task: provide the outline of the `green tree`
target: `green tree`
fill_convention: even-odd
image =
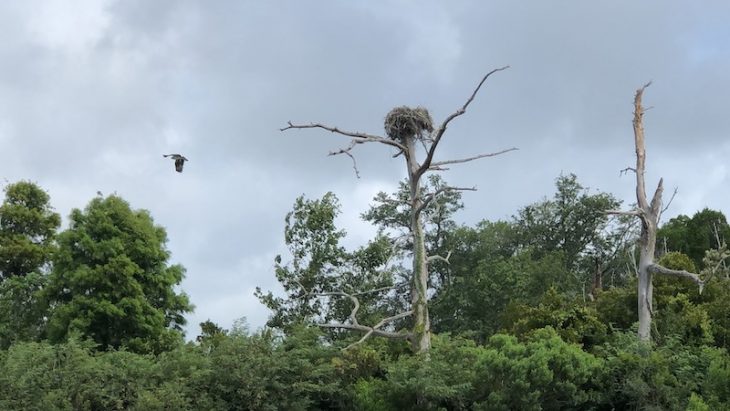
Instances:
[[[43,337],[45,325],[44,317],[47,313],[43,297],[43,290],[48,280],[48,276],[35,272],[22,276],[15,276],[5,279],[0,285],[0,349],[7,349],[11,344],[22,341],[35,341]]]
[[[722,243],[726,243],[730,238],[730,227],[725,216],[722,212],[706,208],[691,216],[680,215],[671,219],[658,230],[657,235],[660,249],[664,251],[675,251],[683,253],[689,256],[697,267],[701,268],[705,267],[703,260],[707,250],[719,248]]]
[[[297,198],[293,210],[286,215],[285,240],[293,259],[284,265],[280,256],[276,257],[275,269],[277,278],[287,293],[287,297],[280,297],[257,288],[256,295],[274,313],[268,322],[269,326],[289,331],[304,323],[314,323],[332,330],[332,336],[337,336],[340,328],[369,331],[365,324],[375,324],[395,309],[387,297],[387,292],[392,290],[394,276],[388,265],[392,252],[392,246],[387,238],[381,236],[351,253],[339,244],[346,233],[335,226],[335,219],[340,212],[338,200],[334,194],[328,193],[318,200],[307,200],[303,197]],[[380,329],[376,334],[390,334]]]
[[[125,347],[136,352],[159,352],[170,348],[179,342],[185,321],[183,314],[192,308],[186,295],[176,292],[175,287],[182,281],[184,270],[181,265],[167,265],[170,254],[165,246],[167,239],[165,229],[156,225],[146,210],[132,210],[127,202],[116,195],[92,200],[84,210],[74,209],[70,215],[70,228],[58,236],[59,248],[46,292],[51,309],[48,332],[52,341],[63,341],[70,333],[78,332],[96,342],[103,349]]]
[[[628,228],[621,225],[610,227],[611,220],[605,211],[617,208],[621,204],[613,195],[606,193],[598,193],[592,194],[580,184],[574,174],[559,176],[556,180],[556,191],[553,198],[524,207],[515,218],[515,222],[521,246],[532,248],[534,257],[539,259],[551,253],[559,253],[563,261],[565,273],[564,284],[559,288],[570,289],[575,293],[582,290],[584,283],[591,279],[594,289],[600,289],[602,285],[602,277],[612,267],[611,262],[618,257],[626,241],[625,235]]]
[[[33,182],[22,181],[6,186],[5,191],[5,198],[0,208],[0,278],[5,279],[14,276],[24,276],[31,272],[42,270],[50,261],[54,248],[54,243],[56,231],[60,225],[60,217],[50,205],[50,196]]]

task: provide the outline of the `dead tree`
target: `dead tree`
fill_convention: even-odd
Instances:
[[[491,75],[509,67],[503,67],[491,71],[484,76],[465,103],[435,128],[429,112],[424,108],[397,107],[390,111],[385,120],[386,137],[359,132],[351,132],[319,123],[297,124],[290,123],[280,130],[317,128],[350,138],[350,144],[346,147],[329,153],[332,155],[344,154],[351,158],[356,175],[359,175],[355,159],[351,152],[357,145],[367,143],[378,143],[394,148],[396,152],[393,157],[404,156],[407,168],[410,196],[410,225],[413,244],[413,252],[411,282],[411,310],[387,318],[372,327],[359,324],[356,317],[358,302],[352,294],[344,293],[340,290],[333,290],[331,295],[351,298],[354,307],[347,324],[322,324],[323,327],[333,327],[360,331],[365,333],[360,343],[371,335],[409,339],[415,352],[424,353],[429,351],[431,344],[431,329],[428,308],[428,295],[429,263],[438,259],[449,261],[447,257],[426,254],[424,224],[421,216],[422,212],[435,197],[447,191],[476,190],[475,188],[453,187],[443,187],[433,192],[424,194],[421,191],[421,178],[429,172],[446,170],[449,165],[500,155],[517,149],[512,147],[498,152],[475,155],[467,158],[437,161],[434,156],[438,147],[450,122],[464,114],[482,86]],[[412,330],[408,333],[397,333],[381,330],[385,323],[407,317],[412,317]]]
[[[637,205],[634,210],[626,211],[608,211],[613,214],[637,216],[641,223],[641,230],[639,240],[640,255],[638,267],[638,310],[639,322],[638,335],[641,340],[648,342],[651,338],[650,331],[653,312],[652,310],[653,292],[652,276],[656,274],[676,276],[686,278],[697,284],[701,293],[705,283],[698,274],[682,270],[672,270],[655,263],[656,236],[660,217],[663,211],[662,206],[663,180],[661,178],[650,202],[647,199],[645,181],[645,164],[646,158],[644,138],[643,117],[646,110],[642,105],[643,92],[652,83],[647,83],[636,91],[634,99],[633,128],[635,140],[636,160],[636,167],[627,167],[624,171],[632,171],[636,176],[636,187]]]

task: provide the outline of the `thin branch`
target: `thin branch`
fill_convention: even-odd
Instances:
[[[662,219],[661,218],[662,214],[668,209],[676,196],[678,192],[678,188],[676,186],[674,189],[671,197],[667,203],[666,206],[663,207],[659,213],[657,220],[657,222]]]
[[[291,129],[299,129],[318,128],[338,134],[346,136],[353,137],[353,141],[352,145],[373,142],[377,142],[395,147],[400,150],[404,151],[407,149],[403,145],[393,140],[379,136],[366,133],[345,131],[338,128],[325,125],[319,123],[301,124],[302,125],[294,124],[289,120],[287,127],[281,128],[280,131],[285,131]]]
[[[656,274],[669,275],[681,277],[689,279],[695,283],[699,286],[699,293],[701,294],[704,288],[705,282],[700,278],[698,274],[692,273],[685,270],[675,270],[664,267],[655,263],[648,266],[648,269],[651,273]]]
[[[355,158],[350,152],[354,147],[357,143],[356,144],[353,139],[353,141],[347,148],[338,150],[339,151],[332,151],[328,154],[331,156],[339,155],[340,154],[344,154],[350,157],[353,163],[353,168],[357,178],[359,179],[360,177],[359,171],[357,167],[356,159]]]
[[[619,210],[606,210],[605,212],[606,214],[615,215],[633,216],[637,217],[641,217],[642,215],[641,211],[637,210],[631,210],[627,211]]]
[[[398,289],[408,285],[407,283],[403,283],[392,286],[380,287],[380,288],[364,291],[351,294],[354,296],[358,296],[368,294],[376,293],[384,291]]]
[[[449,164],[463,163],[487,157],[492,157],[500,155],[509,152],[518,150],[518,148],[514,147],[508,149],[502,150],[498,152],[482,154],[467,158],[461,159],[433,162],[429,168],[429,170],[439,170],[441,166]]]
[[[484,76],[462,107],[447,117],[439,127],[433,132],[432,136],[433,143],[428,151],[425,159],[418,171],[418,175],[421,175],[429,169],[436,149],[449,123],[455,118],[464,114],[467,108],[471,103],[482,86],[491,75],[499,71],[509,68],[509,66],[505,66],[500,68],[492,70]]]
[[[620,175],[627,174],[629,170],[633,172],[636,173],[636,168],[632,167],[627,167],[624,169],[620,170]]]
[[[409,338],[409,334],[405,333],[394,332],[381,330],[366,326],[358,324],[329,323],[328,323],[326,324],[316,324],[316,326],[323,328],[331,328],[353,330],[365,332],[370,332],[372,335],[385,337],[390,338],[400,338],[405,339]],[[409,316],[413,313],[408,313]]]

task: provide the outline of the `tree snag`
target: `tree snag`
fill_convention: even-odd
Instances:
[[[643,116],[646,111],[642,105],[643,92],[651,83],[650,81],[636,91],[634,99],[634,107],[633,128],[635,140],[636,160],[636,166],[627,168],[623,171],[633,171],[636,176],[636,186],[637,206],[634,210],[626,211],[608,211],[612,214],[637,216],[641,223],[641,230],[639,239],[640,255],[638,269],[638,311],[639,321],[638,336],[641,341],[650,341],[651,337],[650,332],[653,312],[652,307],[653,292],[652,275],[657,274],[679,276],[689,279],[698,285],[701,294],[705,283],[698,274],[692,273],[682,270],[671,270],[654,262],[657,230],[662,210],[663,179],[660,179],[651,201],[647,200],[645,180],[645,163],[646,159],[643,122]]]
[[[511,148],[497,152],[481,154],[461,159],[434,161],[436,150],[450,122],[465,113],[467,109],[486,80],[493,74],[509,67],[505,66],[491,71],[484,76],[465,103],[458,109],[447,117],[439,126],[434,128],[431,116],[425,108],[396,107],[386,116],[385,125],[386,137],[358,132],[351,132],[318,123],[302,124],[290,123],[280,130],[318,128],[351,138],[350,143],[347,147],[330,152],[330,155],[345,154],[353,160],[353,166],[359,178],[357,165],[351,152],[357,145],[374,142],[395,148],[397,152],[393,157],[403,156],[407,167],[410,198],[410,225],[413,244],[413,253],[411,283],[411,309],[405,313],[385,319],[375,326],[371,327],[360,325],[355,318],[356,307],[349,318],[349,324],[325,324],[321,326],[349,329],[365,332],[365,336],[358,342],[364,341],[369,335],[395,336],[381,329],[387,322],[407,316],[413,317],[412,328],[410,334],[400,334],[410,340],[414,351],[418,353],[427,353],[431,345],[431,329],[428,311],[428,295],[429,263],[437,259],[448,260],[448,257],[428,256],[425,245],[424,225],[421,214],[430,201],[443,192],[452,191],[474,190],[475,188],[443,187],[436,192],[421,195],[421,178],[428,172],[445,170],[445,165],[469,162],[481,158],[497,156],[517,149]],[[353,295],[333,290],[333,294],[352,298]]]

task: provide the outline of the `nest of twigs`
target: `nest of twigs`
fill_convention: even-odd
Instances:
[[[401,141],[415,137],[422,138],[424,134],[433,131],[433,121],[427,109],[422,107],[412,108],[404,106],[400,106],[393,109],[388,113],[385,119],[384,126],[386,132],[389,137],[394,140]]]

